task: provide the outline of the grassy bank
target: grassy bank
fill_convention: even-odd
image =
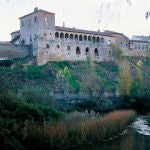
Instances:
[[[60,147],[68,147],[76,145],[85,144],[101,141],[105,139],[107,139],[119,133],[136,118],[136,114],[134,111],[130,110],[126,111],[126,110],[122,111],[115,111],[101,117],[97,114],[93,113],[88,115],[81,113],[76,112],[75,114],[69,114],[65,121],[50,124],[38,125],[32,124],[30,123],[26,125],[26,132],[25,143],[24,143],[27,147],[29,149],[37,149],[35,148],[42,149],[47,149],[53,147],[53,148]]]

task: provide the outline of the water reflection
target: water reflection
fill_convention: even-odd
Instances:
[[[146,117],[139,117],[134,123],[131,129],[129,129],[128,134],[117,138],[111,141],[103,142],[99,143],[99,144],[83,146],[82,147],[74,148],[74,150],[108,150],[150,150],[150,127],[147,122],[146,119]]]

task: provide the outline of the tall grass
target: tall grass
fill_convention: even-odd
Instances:
[[[102,141],[100,140],[106,139],[115,135],[121,132],[128,125],[135,119],[136,115],[135,111],[129,110],[124,110],[122,111],[115,111],[105,115],[102,118],[98,115],[93,113],[91,116],[91,114],[87,115],[87,113],[85,114],[76,112],[73,114],[69,115],[69,117],[64,121],[59,122],[50,124],[38,125],[39,126],[32,124],[28,123],[26,126],[26,131],[25,144],[28,148],[32,149],[36,148],[40,149],[45,148],[58,147],[62,147],[67,146],[67,147],[75,145],[84,144],[88,143]],[[36,146],[32,148],[32,145]],[[81,120],[80,118],[79,116],[81,116]]]

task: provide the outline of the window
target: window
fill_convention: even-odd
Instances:
[[[91,41],[91,36],[88,36],[88,41]]]
[[[85,54],[88,55],[90,51],[89,50],[88,46],[85,51]]]
[[[59,38],[59,33],[57,31],[55,34],[55,38]]]
[[[78,46],[76,49],[76,54],[79,55],[81,54],[80,49]]]
[[[84,41],[87,41],[87,37],[88,36],[84,35]]]
[[[73,40],[73,34],[70,34],[70,39]]]
[[[98,56],[99,55],[98,50],[99,49],[95,48],[94,53],[95,56]]]
[[[48,17],[45,17],[44,20],[45,23],[49,22],[48,21]]]
[[[64,37],[64,33],[60,33],[60,38],[63,39]]]
[[[112,44],[111,43],[110,39],[109,41],[108,39],[108,45]]]
[[[98,36],[97,38],[97,42],[100,42],[100,38]]]
[[[70,46],[67,46],[67,50],[70,51]]]
[[[78,35],[75,35],[75,39],[77,42],[78,38]]]
[[[57,45],[57,48],[60,48],[60,45]]]
[[[49,44],[46,44],[46,48],[48,49],[49,48]]]
[[[135,43],[135,49],[137,49],[137,45]]]
[[[65,35],[65,39],[68,39],[68,35],[69,36],[67,32]]]
[[[94,35],[93,38],[92,37],[94,44],[96,40],[95,36]]]
[[[112,53],[111,49],[110,51],[109,49],[109,55],[113,54]]]
[[[47,36],[46,32],[45,34],[44,32],[44,36]]]
[[[34,16],[34,22],[38,21],[37,20],[36,16]]]
[[[30,34],[30,42],[32,42],[32,36]]]
[[[82,35],[79,35],[79,41],[82,41]]]

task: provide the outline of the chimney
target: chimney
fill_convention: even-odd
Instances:
[[[65,27],[65,22],[63,22],[63,27]]]
[[[38,7],[35,7],[34,10],[34,12],[37,12],[38,11]]]

